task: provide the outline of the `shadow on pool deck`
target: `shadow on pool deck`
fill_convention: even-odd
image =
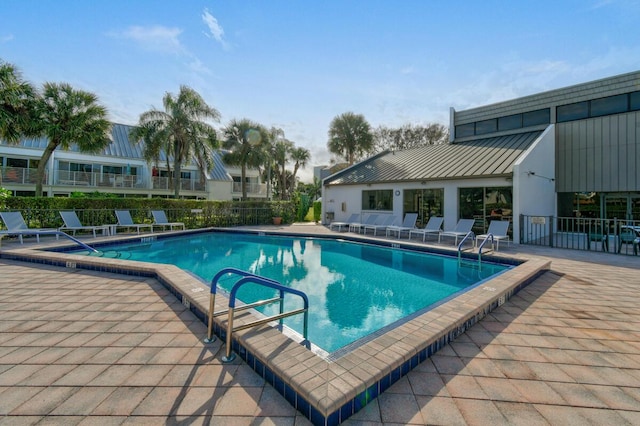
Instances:
[[[305,424],[305,420],[270,386],[242,362],[222,366],[220,342],[205,346],[200,339],[207,333],[203,325],[155,280],[0,260],[0,413],[5,420],[28,425],[43,420],[64,424],[88,423],[149,424],[180,422]],[[638,263],[640,259],[599,253],[572,253],[568,251],[512,246],[503,252],[517,257],[546,256],[552,259],[552,269],[423,363],[345,422],[352,425],[360,422],[414,424],[465,424],[494,423],[563,424],[567,423],[640,424],[640,323]],[[287,232],[326,233],[326,227],[307,226],[281,228]]]

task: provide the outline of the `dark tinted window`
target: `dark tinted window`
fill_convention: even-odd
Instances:
[[[550,124],[550,108],[543,109],[529,112],[527,112],[522,114],[523,127],[527,127],[545,124]]]
[[[362,210],[386,210],[393,211],[393,190],[363,190],[362,193]]]
[[[498,120],[498,130],[503,131],[521,128],[522,126],[522,114],[516,114],[511,116],[501,117]]]
[[[469,136],[473,136],[475,128],[474,123],[468,123],[470,124],[465,124],[456,126],[455,129],[455,137],[457,138]]]
[[[640,91],[636,92],[630,93],[630,110],[634,111],[635,110],[640,110]]]
[[[628,95],[624,94],[622,95],[612,96],[604,98],[592,100],[591,103],[591,110],[590,112],[592,117],[600,116],[619,113],[628,111],[627,110]]]
[[[557,122],[563,122],[581,119],[589,117],[589,105],[587,101],[576,103],[558,106],[556,111],[557,115]]]
[[[476,122],[475,127],[475,133],[478,135],[496,132],[497,130],[497,120],[495,119],[491,119],[489,120],[485,120]]]

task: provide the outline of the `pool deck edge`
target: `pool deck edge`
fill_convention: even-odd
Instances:
[[[411,319],[397,328],[370,341],[333,361],[328,361],[314,355],[276,330],[267,326],[235,333],[242,357],[255,370],[274,386],[286,399],[315,423],[318,415],[323,416],[325,425],[342,421],[359,410],[416,366],[507,300],[521,288],[550,267],[550,261],[531,257],[523,263],[424,314]],[[70,268],[79,268],[103,271],[130,271],[136,274],[155,277],[175,290],[177,296],[194,311],[207,315],[209,303],[209,288],[191,275],[174,266],[66,254],[21,247],[2,250],[1,257],[38,263],[47,263]],[[226,308],[226,298],[220,294],[216,299],[216,310]],[[218,334],[223,338],[226,321],[216,320]],[[265,368],[269,368],[275,377],[271,379]]]

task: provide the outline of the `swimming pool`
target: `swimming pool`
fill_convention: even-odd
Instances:
[[[476,262],[459,262],[458,258],[333,239],[216,232],[211,232],[161,239],[149,238],[130,244],[99,247],[107,255],[148,262],[172,264],[192,273],[208,283],[220,269],[233,267],[272,279],[306,293],[310,300],[308,337],[316,350],[329,353],[344,349],[434,306],[510,268],[509,266],[484,261],[481,268]],[[255,286],[246,286],[238,292],[238,298],[246,303],[273,297],[271,290]],[[301,334],[303,326],[301,315],[283,320],[286,327]],[[218,287],[229,292],[238,277],[229,277],[220,281]],[[278,309],[277,304],[259,308],[264,315],[275,315]],[[292,298],[285,301],[285,310],[295,309],[299,299]]]
[[[486,257],[514,267],[476,285],[472,286],[432,308],[410,316],[370,338],[358,342],[346,351],[339,350],[327,357],[307,349],[274,328],[264,326],[234,334],[232,345],[234,353],[308,419],[315,425],[335,425],[359,411],[439,350],[494,311],[551,267],[550,259],[531,256],[508,256],[495,254]],[[170,264],[130,261],[109,257],[113,252],[103,257],[86,256],[86,252],[74,254],[78,247],[67,242],[60,241],[41,248],[18,247],[8,250],[4,247],[0,254],[4,259],[62,267],[72,271],[77,269],[146,277],[159,282],[175,299],[168,297],[166,309],[187,309],[205,324],[210,302],[207,285],[191,273]],[[264,234],[344,239],[401,249],[424,251],[447,252],[446,249],[403,241],[374,239],[353,235],[325,233],[324,227],[293,226],[266,230],[258,229],[220,229],[228,239],[240,234]],[[215,333],[224,339],[205,344],[201,349],[216,359],[223,354],[218,348],[225,348],[223,318],[214,322]],[[114,242],[122,242],[122,248],[134,241],[147,244],[167,238],[174,238],[178,233],[131,236],[121,236]],[[214,310],[226,310],[228,298],[218,296]],[[193,238],[212,230],[194,230],[181,232]],[[146,301],[137,299],[131,302],[143,312],[147,307]],[[102,249],[113,240],[94,241],[92,246]],[[184,306],[177,308],[172,299]],[[199,336],[206,337],[206,332]]]

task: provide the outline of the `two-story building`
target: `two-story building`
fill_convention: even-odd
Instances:
[[[131,141],[128,136],[132,126],[113,124],[111,131],[111,143],[99,154],[88,154],[80,152],[76,149],[64,150],[59,149],[55,150],[47,165],[43,191],[49,196],[68,196],[73,192],[99,192],[110,193],[125,197],[172,197],[174,192],[169,182],[169,174],[166,164],[166,158],[161,158],[158,166],[147,163],[142,154],[142,146]],[[241,171],[239,167],[227,164],[223,161],[224,151],[214,152],[214,167],[203,176],[194,164],[185,164],[181,172],[180,181],[180,196],[186,198],[217,200],[238,200],[242,197]],[[33,196],[35,192],[35,179],[37,166],[47,142],[45,138],[23,139],[18,145],[12,145],[0,140],[0,186],[11,191],[17,196]],[[263,199],[267,197],[266,185],[262,183],[258,169],[248,169],[246,175],[247,196],[251,198]]]
[[[323,220],[346,220],[353,212],[365,215],[372,213],[391,214],[401,217],[408,212],[418,212],[418,226],[423,225],[433,215],[445,217],[445,229],[452,229],[460,218],[475,218],[475,233],[484,233],[492,219],[512,220],[514,241],[519,242],[521,224],[513,218],[536,217],[542,222],[549,217],[615,218],[627,221],[640,220],[640,75],[639,71],[462,111],[450,110],[450,143],[400,151],[384,152],[323,179]]]

